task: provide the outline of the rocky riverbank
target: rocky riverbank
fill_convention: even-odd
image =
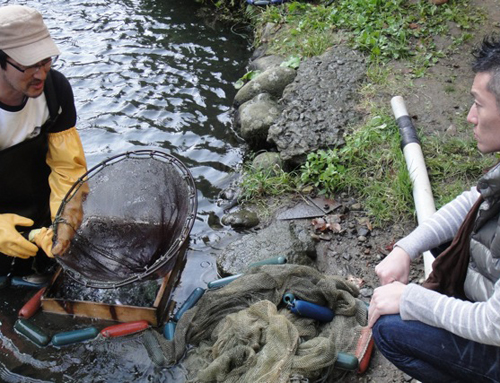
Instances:
[[[358,107],[359,99],[357,91],[365,79],[366,68],[365,61],[362,55],[344,46],[336,46],[327,50],[323,55],[304,60],[296,70],[282,65],[284,61],[283,57],[263,55],[254,59],[249,65],[250,70],[260,71],[261,74],[241,88],[236,95],[234,103],[236,109],[235,128],[253,151],[270,150],[277,152],[286,168],[293,168],[304,163],[308,153],[324,148],[342,145],[345,127],[358,122],[361,117]]]
[[[359,108],[358,90],[365,80],[366,66],[364,58],[358,53],[344,46],[335,46],[322,55],[306,60],[295,70],[281,65],[283,57],[260,55],[249,64],[249,69],[261,71],[261,75],[246,84],[235,96],[235,127],[253,151],[266,151],[255,158],[254,165],[262,163],[262,158],[266,158],[265,163],[278,164],[286,169],[295,167],[304,162],[308,153],[322,148],[342,145],[345,127],[363,118]],[[372,269],[390,251],[395,240],[407,234],[413,225],[397,225],[387,229],[374,228],[360,201],[345,193],[323,201],[321,206],[316,199],[299,195],[288,195],[268,201],[265,213],[255,205],[231,206],[221,222],[245,233],[227,245],[217,256],[218,267],[222,276],[237,274],[248,265],[275,256],[285,256],[289,263],[313,266],[325,274],[342,276],[358,286],[361,299],[368,303],[378,282]],[[405,382],[409,379],[375,351],[368,371],[361,375],[353,373],[346,374],[342,381],[353,382],[380,379],[375,381]],[[422,277],[422,264],[412,272],[412,281],[418,283]],[[323,211],[310,208],[329,206]]]
[[[360,105],[359,90],[366,80],[366,63],[362,55],[344,46],[334,46],[322,55],[304,60],[296,70],[280,67],[284,58],[265,55],[265,48],[257,49],[255,57],[249,65],[249,70],[260,70],[265,75],[246,84],[235,98],[235,128],[253,151],[265,150],[273,156],[272,163],[277,163],[285,168],[299,165],[308,153],[319,148],[341,144],[345,127],[366,117]],[[286,256],[290,262],[311,265],[326,274],[340,275],[357,284],[360,289],[360,297],[367,303],[378,281],[373,268],[391,249],[394,242],[411,231],[417,224],[412,220],[382,227],[373,227],[361,201],[346,193],[333,196],[330,202],[335,208],[311,217],[304,205],[312,203],[303,196],[295,195],[269,199],[265,213],[256,206],[233,206],[223,220],[228,225],[232,225],[243,234],[218,253],[218,266],[223,275],[234,274],[250,263],[277,255]],[[424,76],[398,85],[398,90],[405,99],[411,116],[423,134],[448,136],[457,138],[470,136],[470,131],[458,128],[465,125],[465,116],[470,105],[469,91],[473,76],[469,66],[472,50],[485,34],[499,31],[500,8],[495,0],[472,0],[473,6],[486,12],[488,18],[481,28],[481,34],[475,34],[456,51],[439,60]],[[348,373],[342,382],[412,382],[411,378],[399,371],[375,350],[368,370],[363,375]],[[389,64],[391,76],[388,81],[394,81],[394,77],[407,78],[408,68],[396,61]],[[423,263],[414,264],[410,278],[412,283],[421,283],[423,279]],[[374,102],[389,104],[393,93],[386,88],[374,94]],[[446,47],[451,44],[458,32],[453,30],[449,36],[435,36],[438,46]],[[241,215],[252,217],[252,223],[247,225]]]

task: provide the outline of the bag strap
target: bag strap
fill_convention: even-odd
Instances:
[[[52,70],[50,70],[47,75],[45,82],[44,91],[49,111],[50,119],[49,118],[50,123],[49,126],[52,126],[55,122],[58,116],[59,116],[60,104],[58,100],[54,85],[51,74]]]

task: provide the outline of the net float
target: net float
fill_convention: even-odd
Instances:
[[[353,371],[357,369],[359,365],[359,363],[358,358],[350,354],[342,352],[338,352],[336,362],[335,360],[334,367],[336,368],[344,370]]]
[[[164,337],[168,340],[173,340],[175,332],[176,324],[175,322],[170,321],[166,323],[164,327],[163,332]]]
[[[55,346],[61,346],[79,342],[92,339],[96,337],[99,333],[98,329],[94,327],[85,328],[66,332],[64,332],[55,334],[52,338],[52,344]]]
[[[305,317],[316,320],[322,322],[330,322],[334,317],[334,311],[327,307],[323,306],[310,302],[302,300],[298,300],[293,293],[286,293],[283,297],[283,302],[286,304],[288,309],[293,313],[300,316]]]
[[[44,287],[38,291],[33,297],[29,299],[27,303],[21,308],[18,314],[19,317],[27,319],[31,317],[38,311],[41,306],[41,298],[46,289],[46,287]]]
[[[248,266],[249,268],[258,266],[267,265],[271,265],[286,264],[287,262],[287,258],[282,256],[278,256],[278,257],[271,258],[260,261],[253,263]]]
[[[50,337],[40,328],[26,319],[18,319],[13,328],[37,345],[41,347],[48,345],[50,341]]]
[[[314,319],[321,322],[330,322],[334,316],[334,312],[330,309],[326,307],[322,306],[309,302],[301,300],[296,300],[288,307],[291,312],[300,316],[309,318]]]
[[[216,280],[209,282],[207,286],[209,290],[220,288],[239,278],[239,277],[243,275],[244,274],[236,274],[234,275]]]
[[[173,318],[173,321],[177,322],[185,312],[194,306],[203,295],[205,293],[205,289],[201,288],[202,287],[197,287],[189,296],[176,313]]]
[[[124,336],[142,331],[149,327],[149,323],[145,320],[139,320],[141,321],[136,321],[123,323],[115,325],[109,326],[101,330],[100,334],[105,338],[116,337]]]

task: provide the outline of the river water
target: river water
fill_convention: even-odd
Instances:
[[[197,5],[194,0],[175,1],[169,0],[42,0],[14,2],[39,9],[62,53],[55,67],[67,76],[73,88],[78,116],[77,126],[81,136],[89,168],[114,155],[138,149],[160,149],[179,158],[190,170],[196,182],[198,197],[198,215],[191,234],[190,247],[191,257],[203,267],[213,268],[214,261],[207,255],[227,233],[218,225],[211,224],[224,214],[216,202],[219,192],[233,180],[243,155],[241,142],[231,129],[231,104],[236,92],[233,83],[244,74],[250,54],[249,40],[241,26],[226,27],[209,24],[196,16]],[[34,293],[31,289],[10,288],[0,291],[2,297],[0,347],[0,382],[184,382],[182,368],[159,369],[152,364],[145,350],[135,338],[112,342],[96,341],[59,349],[53,347],[39,348],[12,330],[21,303]],[[49,313],[42,322],[47,330],[68,329],[75,325],[74,319]],[[96,322],[82,319],[77,322],[79,327]],[[15,3],[11,1],[0,0],[0,5]]]

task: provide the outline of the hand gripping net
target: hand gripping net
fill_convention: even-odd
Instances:
[[[140,150],[115,156],[104,161],[87,172],[70,190],[63,201],[54,222],[54,230],[57,239],[58,229],[64,229],[59,225],[71,225],[74,235],[67,252],[56,259],[70,277],[86,286],[98,288],[110,288],[121,287],[137,280],[160,278],[173,268],[178,254],[185,250],[185,246],[196,216],[197,201],[194,181],[188,169],[176,158],[163,152],[148,150]],[[88,195],[82,199],[83,218],[79,227],[70,224],[72,199],[76,201],[80,199],[79,194],[88,187]]]

